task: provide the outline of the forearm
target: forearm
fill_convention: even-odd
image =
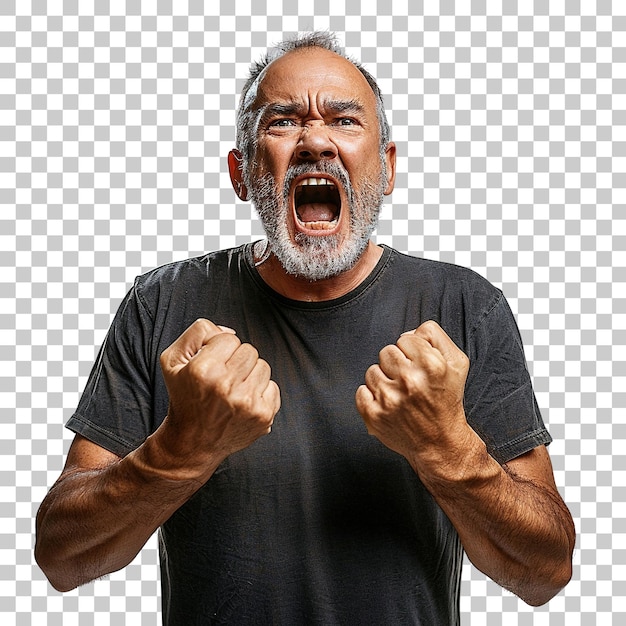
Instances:
[[[575,531],[570,513],[556,492],[546,485],[518,476],[502,467],[488,454],[482,441],[474,433],[473,442],[456,464],[443,465],[444,471],[432,472],[418,471],[426,485],[456,528],[468,556],[475,566],[499,584],[513,592],[530,605],[543,605],[567,584],[571,576],[571,558],[575,540]]]
[[[231,454],[248,446],[260,437],[269,433],[275,416],[280,407],[280,391],[271,377],[270,367],[251,345],[241,343],[234,333],[207,320],[195,321],[162,355],[160,360],[170,400],[168,415],[158,428],[142,445],[122,459],[80,436],[74,439],[63,474],[42,503],[37,519],[36,559],[52,583],[58,590],[67,590],[121,568],[132,560],[153,532],[196,492],[212,475],[222,461]]]
[[[37,517],[37,538],[34,555],[53,586],[61,591],[66,591],[122,568],[131,562],[155,530],[198,489],[201,483],[195,480],[170,475],[163,464],[155,461],[159,451],[153,439],[148,439],[145,444],[129,455],[101,469],[69,471],[52,488],[42,504]]]

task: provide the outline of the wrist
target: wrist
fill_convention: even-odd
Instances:
[[[466,492],[470,489],[476,489],[496,478],[501,472],[500,466],[488,453],[484,442],[467,423],[453,438],[449,437],[435,445],[420,451],[410,462],[424,484],[430,490],[456,492],[459,488]]]
[[[158,478],[176,484],[194,486],[196,489],[207,481],[224,459],[208,453],[200,454],[195,450],[184,453],[179,445],[172,445],[172,441],[177,441],[172,436],[165,421],[160,428],[147,438],[141,446],[133,453],[135,457],[134,461],[146,475],[152,478]]]

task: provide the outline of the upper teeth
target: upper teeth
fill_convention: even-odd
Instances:
[[[315,178],[306,178],[300,181],[299,185],[303,186],[312,185],[332,185],[333,183],[326,178]]]

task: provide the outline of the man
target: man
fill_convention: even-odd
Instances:
[[[383,198],[394,187],[395,157],[379,89],[369,74],[342,54],[331,36],[315,33],[280,46],[252,69],[238,112],[238,148],[229,154],[229,171],[237,195],[256,204],[268,241],[169,265],[139,278],[120,307],[70,426],[76,434],[63,472],[38,512],[36,557],[55,588],[64,591],[126,566],[159,527],[163,586],[163,616],[165,624],[458,624],[462,549],[483,572],[533,605],[545,603],[569,581],[575,533],[571,517],[556,488],[546,446],[551,441],[537,409],[517,329],[501,293],[469,270],[405,256],[370,241]]]

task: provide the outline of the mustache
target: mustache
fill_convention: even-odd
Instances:
[[[283,195],[287,200],[293,181],[298,177],[302,175],[323,173],[334,177],[345,190],[349,200],[351,203],[353,192],[352,187],[348,173],[343,167],[336,163],[322,161],[313,163],[304,163],[290,166],[286,173],[283,185]]]

